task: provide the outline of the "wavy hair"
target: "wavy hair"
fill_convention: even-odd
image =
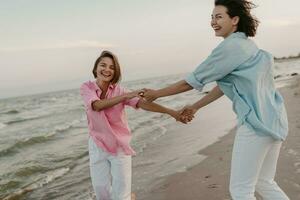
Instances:
[[[255,4],[249,1],[245,0],[215,0],[215,6],[221,5],[227,8],[227,13],[231,18],[236,16],[240,17],[239,18],[238,26],[236,32],[243,32],[245,33],[247,37],[254,37],[256,33],[257,28],[259,24],[259,22],[257,18],[250,13],[251,9],[257,7]]]

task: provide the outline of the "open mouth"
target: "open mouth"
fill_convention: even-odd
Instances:
[[[105,74],[102,72],[101,71],[101,75],[106,78],[108,78],[112,76],[111,74]]]
[[[214,31],[219,31],[221,28],[222,27],[216,26],[213,27]]]

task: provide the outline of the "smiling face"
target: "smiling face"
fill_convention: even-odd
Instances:
[[[113,61],[110,57],[103,57],[100,61],[97,66],[96,72],[97,76],[97,80],[101,81],[99,82],[104,82],[109,83],[113,80],[115,73],[115,65]]]
[[[229,35],[237,30],[237,26],[239,21],[239,17],[237,16],[231,18],[228,14],[227,12],[227,8],[226,7],[221,5],[217,5],[213,10],[213,12],[211,16],[211,25],[215,32],[215,34],[217,37],[221,37],[225,38],[229,36]]]

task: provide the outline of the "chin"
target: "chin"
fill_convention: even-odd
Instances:
[[[215,32],[215,36],[217,37],[221,37],[223,36],[219,33]]]

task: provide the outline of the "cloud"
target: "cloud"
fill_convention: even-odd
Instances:
[[[0,48],[0,52],[7,52],[26,51],[47,50],[63,49],[80,48],[110,48],[115,47],[115,45],[107,43],[102,43],[98,41],[80,40],[79,41],[69,42],[61,42],[54,44],[46,44],[38,46],[34,46],[16,47],[8,47]]]

